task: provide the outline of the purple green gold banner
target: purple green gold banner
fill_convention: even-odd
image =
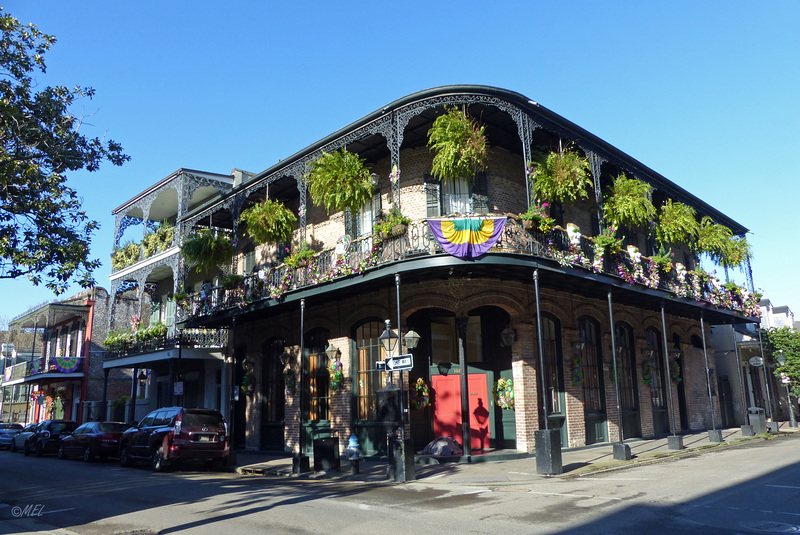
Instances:
[[[434,236],[444,249],[448,253],[459,258],[476,258],[484,254],[497,242],[501,235],[506,222],[506,217],[488,217],[481,218],[428,219],[428,224]]]

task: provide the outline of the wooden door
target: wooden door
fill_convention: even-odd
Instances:
[[[433,375],[431,379],[434,396],[434,437],[451,437],[461,443],[461,422],[462,424],[460,375]],[[489,448],[491,435],[490,425],[489,403],[486,374],[469,374],[469,398],[471,449],[476,450]]]

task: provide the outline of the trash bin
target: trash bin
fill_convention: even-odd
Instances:
[[[340,461],[338,431],[331,428],[321,428],[314,430],[313,446],[314,464],[314,471],[319,471],[340,470]]]
[[[755,434],[763,434],[767,432],[765,413],[765,409],[758,407],[747,407],[749,423],[752,427]]]

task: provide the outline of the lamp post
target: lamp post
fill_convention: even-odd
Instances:
[[[399,400],[400,422],[400,437],[399,444],[392,432],[387,436],[389,449],[389,477],[393,477],[395,481],[402,482],[415,479],[415,473],[413,449],[406,441],[405,432],[405,419],[403,379],[403,373],[401,369],[400,374]],[[378,338],[387,356],[391,356],[398,347],[400,340],[400,335],[391,329],[391,321],[387,319],[384,333]],[[406,335],[406,340],[416,344],[420,336],[412,331]]]
[[[790,427],[794,428],[798,426],[794,413],[794,410],[790,394],[788,376],[786,380],[782,380],[786,389],[787,401],[790,419]],[[777,359],[778,363],[782,367],[786,364],[786,359],[783,354],[783,350],[779,350],[779,355]]]

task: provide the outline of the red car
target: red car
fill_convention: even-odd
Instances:
[[[86,462],[91,462],[94,458],[99,457],[104,459],[110,456],[117,456],[119,440],[123,433],[130,425],[120,422],[89,422],[80,426],[70,435],[62,438],[57,451],[58,458],[63,459],[71,457],[81,457]]]

